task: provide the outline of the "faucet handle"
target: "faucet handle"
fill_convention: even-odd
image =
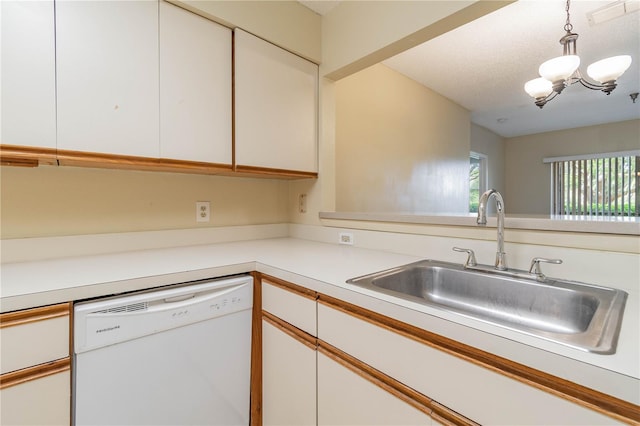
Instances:
[[[468,255],[467,259],[464,265],[465,268],[471,266],[476,266],[477,264],[474,251],[471,249],[461,248],[457,247],[453,247],[453,250],[457,252],[466,252]]]
[[[540,264],[541,263],[561,264],[564,262],[560,259],[551,259],[538,257],[532,258],[531,264],[529,269],[529,273],[535,273],[536,277],[539,281],[543,281],[547,278],[542,272]]]

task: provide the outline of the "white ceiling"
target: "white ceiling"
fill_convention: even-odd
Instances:
[[[613,55],[628,54],[633,58],[632,65],[618,81],[618,87],[608,96],[601,92],[587,89],[578,84],[569,87],[540,110],[522,88],[525,82],[538,76],[537,69],[542,62],[562,54],[562,48],[558,41],[563,36],[566,17],[564,0],[520,0],[484,17],[386,60],[384,64],[419,82],[469,110],[472,121],[505,137],[515,136],[640,118],[640,98],[634,105],[628,94],[640,91],[640,12],[636,11],[615,19],[592,26],[588,22],[586,14],[613,2],[608,1],[574,0],[570,8],[573,31],[579,34],[577,48],[582,64],[580,68],[585,76],[587,65]],[[321,15],[336,7],[339,1],[301,1]]]
[[[320,15],[323,15],[327,13],[339,4],[341,0],[297,0],[302,4],[315,12]]]

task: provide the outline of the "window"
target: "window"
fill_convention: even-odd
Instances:
[[[629,152],[607,153],[602,154],[570,157],[545,158],[544,163],[551,163],[551,214],[562,215],[617,216],[640,216],[640,199],[638,195],[640,190],[640,150]]]
[[[475,152],[470,152],[469,184],[469,212],[477,214],[480,194],[487,190],[487,156]]]

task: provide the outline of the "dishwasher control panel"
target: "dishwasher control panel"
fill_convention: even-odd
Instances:
[[[166,288],[155,291],[149,291],[79,303],[74,306],[74,350],[76,354],[170,329],[251,309],[253,304],[253,279],[249,275],[233,278],[228,278]]]

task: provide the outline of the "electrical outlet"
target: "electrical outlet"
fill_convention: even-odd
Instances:
[[[298,207],[299,213],[306,213],[307,211],[307,195],[305,194],[299,194],[298,203]]]
[[[210,201],[196,201],[196,222],[210,222]]]
[[[353,245],[354,241],[354,237],[352,233],[341,232],[340,234],[339,232],[339,244],[352,245]]]

